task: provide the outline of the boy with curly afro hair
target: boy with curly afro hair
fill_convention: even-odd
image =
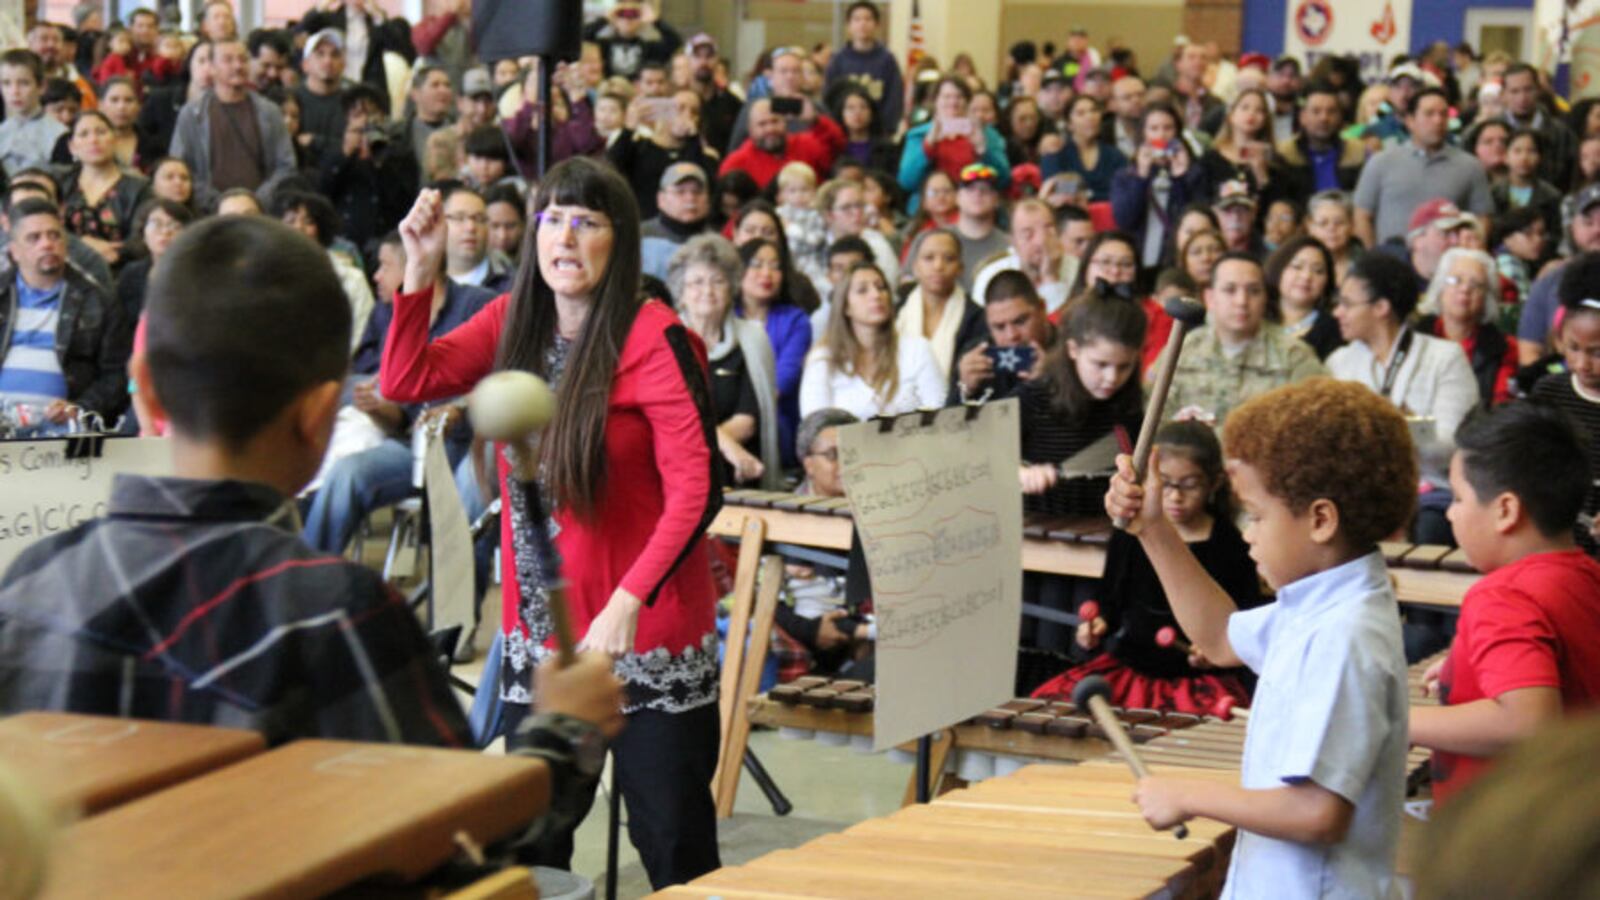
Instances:
[[[1223,897],[1388,897],[1396,887],[1394,865],[1407,752],[1407,675],[1396,600],[1378,542],[1407,524],[1415,509],[1418,475],[1415,451],[1405,419],[1388,401],[1359,384],[1314,378],[1260,395],[1232,411],[1223,433],[1228,474],[1246,518],[1244,536],[1261,575],[1277,592],[1277,603],[1241,612],[1201,567],[1162,512],[1159,479],[1135,483],[1130,459],[1121,456],[1105,505],[1111,516],[1127,518],[1155,568],[1180,624],[1200,654],[1217,666],[1247,665],[1259,675],[1243,756],[1241,786],[1159,777],[1141,779],[1134,798],[1153,827],[1166,828],[1200,815],[1240,828]]]

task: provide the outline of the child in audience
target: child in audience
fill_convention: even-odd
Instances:
[[[1191,648],[1172,611],[1154,569],[1135,538],[1121,531],[1114,533],[1107,550],[1105,569],[1096,594],[1100,615],[1077,626],[1077,643],[1087,651],[1104,647],[1106,653],[1045,683],[1032,696],[1069,701],[1074,688],[1083,677],[1098,675],[1110,682],[1115,705],[1212,715],[1219,700],[1230,696],[1241,706],[1249,706],[1250,692],[1240,672],[1218,670]],[[1221,445],[1211,427],[1198,421],[1167,423],[1156,435],[1163,512],[1204,569],[1242,610],[1263,603],[1254,564],[1233,521],[1234,511],[1224,468]],[[1163,644],[1159,634],[1169,628],[1180,643]]]
[[[1405,784],[1407,676],[1394,592],[1378,542],[1408,522],[1416,506],[1417,463],[1406,420],[1390,403],[1361,385],[1314,378],[1260,394],[1231,412],[1224,433],[1228,473],[1248,522],[1244,535],[1262,577],[1277,591],[1277,602],[1244,612],[1201,566],[1176,527],[1161,513],[1159,454],[1142,484],[1135,481],[1131,460],[1121,457],[1104,505],[1111,516],[1126,518],[1154,567],[1178,620],[1200,654],[1217,666],[1247,665],[1260,676],[1248,726],[1239,786],[1162,776],[1141,779],[1133,797],[1152,826],[1166,829],[1199,815],[1238,826],[1224,897],[1389,897],[1397,892],[1394,863]]]
[[[1485,573],[1466,593],[1449,657],[1429,669],[1425,680],[1445,705],[1411,709],[1411,740],[1433,750],[1433,796],[1442,805],[1489,768],[1494,758],[1564,714],[1593,708],[1600,699],[1600,566],[1581,552],[1572,533],[1588,484],[1585,443],[1568,418],[1555,409],[1517,402],[1470,420],[1458,432],[1449,474],[1453,500],[1447,512],[1458,543],[1474,567]]]
[[[1557,346],[1564,360],[1566,372],[1544,376],[1534,386],[1530,395],[1533,401],[1560,409],[1568,415],[1588,437],[1589,483],[1582,509],[1585,518],[1574,528],[1579,545],[1594,556],[1600,546],[1600,523],[1596,520],[1600,509],[1600,289],[1600,253],[1578,256],[1563,268],[1559,288],[1561,308],[1555,333]]]

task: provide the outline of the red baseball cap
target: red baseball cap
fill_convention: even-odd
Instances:
[[[1430,226],[1446,231],[1471,223],[1472,217],[1464,212],[1454,203],[1444,198],[1436,198],[1421,205],[1413,212],[1409,224],[1409,233],[1413,235]]]
[[[1240,55],[1237,65],[1238,70],[1254,67],[1264,72],[1268,71],[1271,67],[1271,60],[1267,55],[1256,52],[1251,52]]]

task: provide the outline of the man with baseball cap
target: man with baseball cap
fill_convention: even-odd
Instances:
[[[309,148],[311,160],[320,160],[330,147],[338,146],[342,139],[345,122],[342,91],[345,86],[345,36],[335,29],[327,28],[313,34],[306,42],[301,59],[302,82],[293,90],[301,108],[300,144]]]
[[[743,101],[716,80],[716,67],[718,60],[718,46],[709,34],[701,33],[690,38],[686,47],[691,66],[691,81],[688,88],[701,96],[701,134],[709,146],[720,150],[727,146],[744,105]]]
[[[1417,92],[1404,121],[1410,133],[1410,143],[1386,148],[1368,161],[1356,186],[1354,201],[1356,208],[1355,233],[1368,247],[1409,233],[1409,219],[1416,209],[1435,197],[1448,200],[1461,209],[1477,215],[1489,215],[1494,206],[1485,169],[1473,155],[1448,144],[1450,105],[1442,89],[1429,87]]]
[[[665,280],[670,261],[674,253],[693,236],[709,231],[710,194],[708,178],[699,165],[689,162],[678,162],[668,167],[661,177],[656,199],[657,215],[642,224],[641,265],[643,273]]]
[[[1273,62],[1266,75],[1265,88],[1272,100],[1274,142],[1279,143],[1293,140],[1296,134],[1301,101],[1302,75],[1300,61],[1292,55],[1283,55]]]
[[[1010,248],[1010,236],[997,226],[1000,197],[997,171],[984,163],[974,163],[963,168],[960,173],[957,196],[958,219],[954,228],[961,245],[963,270],[961,281],[963,288],[970,296],[974,286],[974,280],[981,267],[990,257],[1000,255]]]
[[[1559,288],[1565,261],[1540,276],[1533,284],[1520,313],[1517,335],[1518,354],[1521,365],[1529,365],[1545,355],[1545,344],[1560,305]],[[1600,252],[1600,184],[1593,184],[1581,191],[1575,200],[1569,232],[1572,249],[1571,256]]]
[[[1213,208],[1219,222],[1226,251],[1249,253],[1259,258],[1264,257],[1266,249],[1261,235],[1255,227],[1258,205],[1258,201],[1248,182],[1242,178],[1235,178],[1221,184]]]
[[[1425,290],[1436,271],[1440,260],[1445,252],[1460,243],[1465,230],[1474,224],[1474,218],[1446,199],[1436,198],[1418,206],[1410,218],[1405,244],[1411,266],[1417,277],[1420,289]]]

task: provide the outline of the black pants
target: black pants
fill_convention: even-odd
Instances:
[[[713,703],[685,713],[665,713],[646,709],[629,715],[625,729],[612,744],[618,791],[626,805],[629,838],[638,851],[654,890],[689,881],[720,867],[714,804],[710,785],[716,769],[720,731],[718,706]],[[570,870],[574,846],[573,833],[581,823],[581,818],[564,831],[547,835],[522,861],[532,864]],[[512,734],[527,708],[507,706],[506,732]]]

